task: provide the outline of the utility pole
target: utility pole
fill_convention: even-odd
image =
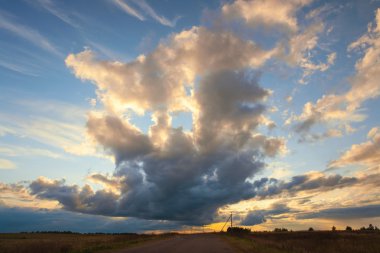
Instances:
[[[231,214],[226,221],[223,226],[221,230],[220,229],[220,233],[221,231],[222,233],[224,228],[228,223],[229,220],[231,225],[231,230],[233,225],[232,216],[232,211]]]

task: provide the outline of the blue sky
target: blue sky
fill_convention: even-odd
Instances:
[[[254,229],[270,229],[279,225],[300,229],[318,221],[321,229],[347,223],[360,226],[358,220],[375,223],[380,219],[362,211],[377,209],[380,202],[378,191],[379,181],[380,97],[380,14],[378,1],[339,1],[295,0],[284,2],[277,0],[226,1],[112,0],[86,1],[21,0],[0,2],[0,211],[31,218],[30,228],[20,226],[19,230],[39,230],[37,219],[42,216],[52,219],[67,215],[69,223],[60,225],[66,230],[77,229],[73,222],[82,216],[85,223],[99,222],[99,229],[120,231],[129,226],[128,231],[184,230],[206,224],[209,229],[218,229],[219,222],[232,211],[238,216],[237,221]],[[339,216],[339,211],[363,212],[363,216]],[[8,223],[1,228],[18,228]],[[329,210],[333,210],[334,216],[328,218]],[[113,226],[105,225],[108,218]]]

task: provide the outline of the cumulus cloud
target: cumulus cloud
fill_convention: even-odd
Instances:
[[[278,18],[270,18],[267,13],[255,13],[244,18],[249,22],[259,19],[268,27],[279,25],[287,28],[294,39],[288,49],[282,45],[269,49],[263,49],[254,42],[242,38],[228,30],[196,27],[171,35],[149,54],[139,56],[128,62],[100,60],[89,50],[67,56],[65,63],[79,79],[91,81],[97,88],[97,100],[104,105],[104,112],[89,112],[87,122],[87,133],[105,152],[114,157],[116,167],[113,175],[92,174],[87,177],[92,182],[102,184],[104,189],[95,191],[88,185],[83,186],[67,185],[64,181],[40,178],[32,182],[29,187],[31,195],[41,199],[57,200],[65,210],[90,214],[132,217],[154,220],[174,220],[186,224],[203,224],[212,222],[218,209],[225,205],[256,197],[265,198],[281,194],[294,194],[301,191],[326,190],[357,184],[357,178],[343,177],[339,175],[327,176],[323,174],[312,173],[294,177],[287,181],[269,178],[255,179],[256,175],[265,167],[265,158],[286,153],[286,142],[284,138],[264,135],[259,130],[261,126],[269,126],[271,121],[267,115],[266,101],[273,92],[260,86],[259,70],[269,60],[276,57],[294,65],[311,64],[304,56],[317,45],[316,34],[323,28],[314,25],[308,30],[298,29],[295,12],[310,1],[237,1],[222,7],[223,16],[233,18],[247,10],[246,4],[257,4],[278,9]],[[192,118],[192,127],[190,131],[172,127],[172,116],[179,112],[189,112]],[[129,114],[149,114],[153,123],[145,133],[130,122]],[[325,67],[314,67],[322,71]],[[303,69],[311,67],[303,65]],[[329,61],[333,62],[333,55]],[[115,1],[120,4],[125,2]]]
[[[214,32],[202,27],[192,27],[194,28],[173,35],[169,38],[167,43],[160,44],[151,54],[141,55],[134,60],[128,63],[101,61],[97,60],[92,52],[87,50],[77,54],[70,54],[66,59],[66,65],[72,69],[78,78],[91,81],[98,87],[102,101],[110,108],[122,110],[128,108],[141,113],[147,110],[156,110],[162,107],[171,111],[185,110],[192,106],[189,102],[187,89],[192,89],[197,76],[218,71],[243,69],[251,67],[259,67],[269,59],[274,53],[273,51],[265,51],[253,42],[243,40],[229,32]]]
[[[117,164],[126,159],[132,159],[145,154],[149,153],[152,148],[149,138],[145,135],[136,127],[132,125],[127,121],[125,121],[115,116],[107,115],[98,117],[95,115],[90,114],[88,118],[87,127],[88,132],[97,142],[103,146],[105,150],[110,152],[115,158]]]
[[[272,157],[285,151],[285,139],[266,136],[257,131],[258,125],[265,125],[268,120],[264,115],[266,108],[264,102],[272,92],[259,86],[259,78],[252,69],[262,66],[273,54],[271,50],[265,51],[252,42],[244,40],[229,32],[217,32],[200,27],[195,27],[189,30],[173,35],[150,54],[140,56],[128,63],[100,61],[88,50],[78,54],[69,55],[66,60],[67,67],[71,67],[77,77],[91,81],[97,86],[100,99],[106,106],[106,112],[89,114],[87,125],[88,134],[109,153],[114,155],[117,167],[114,176],[125,178],[120,190],[120,196],[112,196],[116,201],[108,211],[108,215],[132,216],[149,219],[167,219],[199,224],[212,221],[216,211],[220,206],[254,196],[252,185],[246,181],[263,168],[266,155]],[[92,198],[87,195],[90,189],[70,187],[69,192],[80,196],[77,203],[71,194],[59,201],[69,210],[78,210],[83,212],[96,213],[98,204],[90,205],[82,202],[87,202]],[[121,116],[127,111],[137,113],[151,112],[152,120],[148,133],[144,133],[130,123],[128,118]],[[193,123],[191,132],[187,132],[180,128],[172,128],[172,112],[185,111],[191,112]],[[50,197],[49,192],[65,187],[59,182],[47,183],[41,180],[32,184],[33,193],[42,198]],[[106,193],[102,192],[100,198]]]
[[[312,127],[318,124],[326,124],[329,129],[336,129],[342,134],[351,132],[355,129],[351,128],[351,123],[363,121],[366,117],[360,111],[362,105],[366,100],[377,98],[380,94],[380,87],[378,81],[380,77],[380,66],[379,62],[380,54],[380,37],[379,26],[380,8],[376,12],[376,24],[369,24],[367,33],[351,44],[348,48],[349,51],[357,50],[365,52],[363,57],[358,60],[355,65],[356,73],[350,82],[351,86],[347,92],[340,94],[335,94],[325,95],[319,99],[314,103],[310,102],[306,103],[301,114],[290,119],[296,122],[295,127],[296,132],[306,136]],[[336,134],[331,136],[337,136]]]

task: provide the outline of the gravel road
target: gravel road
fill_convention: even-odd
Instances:
[[[196,235],[178,235],[172,238],[156,241],[148,242],[135,247],[122,250],[115,252],[118,253],[160,253],[158,252],[172,253],[219,253],[236,252],[236,250],[219,236],[212,234],[198,234]]]

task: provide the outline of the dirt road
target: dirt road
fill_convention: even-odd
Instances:
[[[158,253],[160,252],[171,253],[223,253],[236,252],[236,250],[218,235],[210,234],[199,234],[197,235],[179,235],[172,238],[158,241],[147,242],[147,243],[131,248],[118,251],[116,253]]]

